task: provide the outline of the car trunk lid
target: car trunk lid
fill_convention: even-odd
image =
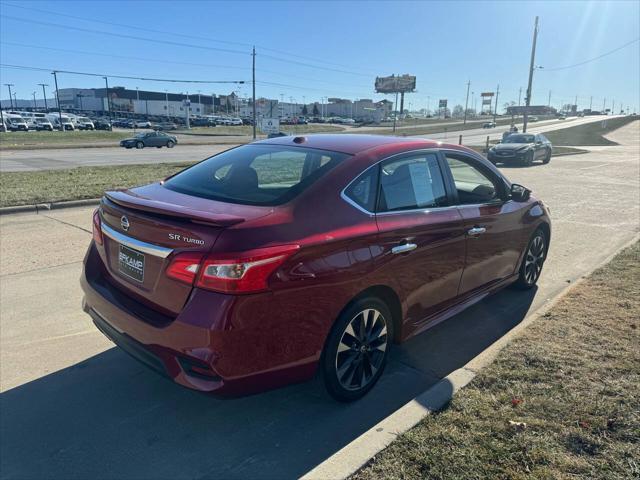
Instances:
[[[199,198],[168,190],[159,183],[127,190],[106,192],[101,204],[100,213],[104,241],[101,253],[112,284],[148,306],[168,315],[175,316],[180,312],[190,295],[193,287],[166,276],[166,270],[175,256],[183,252],[208,253],[224,229],[271,213],[271,208],[239,205]]]

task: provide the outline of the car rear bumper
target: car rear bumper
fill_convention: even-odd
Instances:
[[[263,327],[264,319],[258,316],[254,319],[239,317],[246,310],[258,307],[268,313],[271,300],[268,293],[248,296],[235,296],[195,289],[181,313],[175,319],[155,312],[110,284],[93,241],[85,258],[84,267],[80,282],[84,293],[83,308],[91,317],[97,328],[124,351],[150,368],[181,385],[191,389],[228,396],[245,395],[309,379],[314,375],[320,351],[314,341],[305,347],[291,347],[291,329],[286,327],[279,330],[267,325]]]

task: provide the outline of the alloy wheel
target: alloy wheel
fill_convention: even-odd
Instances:
[[[539,277],[542,269],[545,258],[545,249],[543,236],[541,234],[535,236],[531,242],[527,251],[525,259],[525,266],[524,273],[525,280],[529,285],[533,285]]]
[[[388,340],[386,320],[379,310],[373,309],[366,309],[355,315],[348,324],[341,337],[336,354],[335,365],[338,380],[343,388],[350,390],[360,390],[369,384],[383,364]]]

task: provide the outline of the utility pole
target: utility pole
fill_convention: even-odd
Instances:
[[[574,103],[576,110],[576,114],[577,112],[577,100],[578,96],[576,94]]]
[[[606,96],[603,100],[603,103],[602,112],[605,113],[606,105]]]
[[[469,96],[470,84],[470,80],[468,80],[467,85],[466,99],[465,103],[464,118],[463,125],[466,124],[467,118],[467,113]]]
[[[256,107],[256,94],[255,71],[255,64],[256,58],[255,45],[252,51],[252,99],[253,103],[252,108],[253,126],[252,131],[254,141],[256,138],[256,126],[257,122]]]
[[[393,133],[397,132],[396,131],[396,124],[398,112],[397,109],[398,96],[398,92],[396,91],[394,107],[395,112],[394,113],[393,129]]]
[[[521,101],[522,87],[519,88],[518,107],[519,106],[521,106]]]
[[[498,104],[499,90],[499,85],[497,85],[496,94],[495,108],[494,110],[493,121],[495,124],[496,120]]]
[[[589,109],[591,112],[592,108],[593,100],[593,96],[591,96],[590,99],[590,104]]]
[[[33,98],[34,110],[37,110],[36,93],[35,90],[33,93],[32,91]]]
[[[612,104],[611,111],[612,115],[615,115],[615,102],[616,101],[612,100]]]
[[[7,86],[9,91],[10,106],[11,110],[14,110],[13,99],[11,88],[15,84],[8,84],[8,83],[4,85]]]
[[[168,90],[165,89],[165,99],[166,115],[168,118],[169,114],[169,107],[168,94]],[[213,105],[213,95],[212,97],[212,107]]]
[[[42,87],[43,95],[45,109],[48,113],[48,109],[46,95],[45,87],[49,86],[47,85],[49,84],[43,84],[41,83],[37,85],[43,86]]]
[[[532,93],[532,83],[534,70],[535,54],[537,38],[538,30],[538,25],[539,17],[536,15],[535,20],[532,45],[528,83],[525,100],[525,109],[523,123],[523,133],[526,133],[528,121],[528,109],[530,105]]]
[[[107,110],[110,123],[112,123],[112,118],[110,104],[109,92],[108,77],[104,76],[106,77],[103,77],[105,81],[106,91],[105,93],[107,106]]]
[[[56,93],[56,100],[59,117],[60,128],[61,132],[65,132],[65,127],[62,121],[62,117],[60,104],[59,97],[59,92],[57,80],[57,72],[53,70],[52,75],[54,76],[54,80]]]
[[[548,106],[550,109],[551,100],[551,96],[552,92],[553,91],[549,90],[548,99]]]

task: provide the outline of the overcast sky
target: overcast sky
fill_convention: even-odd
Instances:
[[[417,75],[417,92],[406,97],[413,110],[434,105],[438,98],[448,98],[450,106],[464,102],[468,79],[475,98],[483,91],[494,91],[500,84],[500,106],[509,101],[517,102],[520,88],[526,89],[534,18],[541,17],[536,64],[543,67],[534,73],[533,104],[547,104],[550,90],[552,106],[573,102],[577,94],[579,108],[588,108],[593,95],[593,108],[601,109],[604,98],[637,111],[640,101],[640,1],[597,2],[319,2],[296,2],[76,1],[11,1],[0,1],[1,63],[47,69],[42,71],[1,67],[1,98],[8,99],[7,83],[14,83],[18,98],[31,98],[33,90],[41,97],[40,83],[49,83],[49,97],[54,88],[50,69],[106,74],[181,80],[251,80],[251,46],[255,44],[257,52],[257,96],[319,102],[321,97],[367,98],[382,99],[373,92],[374,76],[407,73]],[[251,93],[250,85],[168,83],[112,78],[109,85],[172,92],[226,93],[239,88],[241,97]],[[59,74],[59,87],[103,87],[104,81],[99,77]],[[629,45],[599,59],[575,67],[553,70],[592,59],[624,45]]]

